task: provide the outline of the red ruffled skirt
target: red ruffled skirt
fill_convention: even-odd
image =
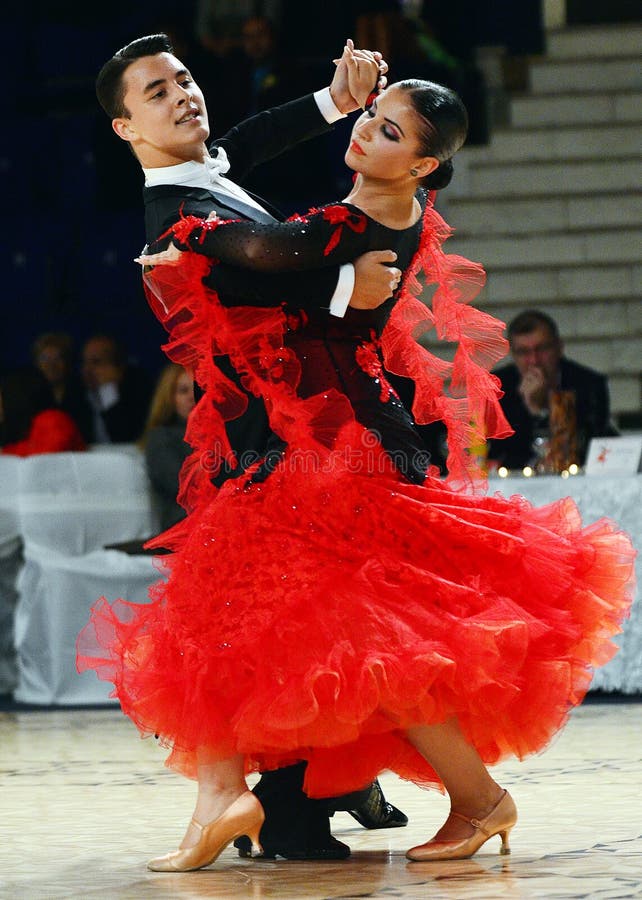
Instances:
[[[310,796],[339,795],[362,787],[386,769],[422,786],[440,786],[439,778],[403,736],[410,725],[441,723],[454,716],[487,765],[512,755],[521,758],[544,748],[588,690],[594,667],[604,664],[617,650],[613,640],[632,604],[635,552],[628,536],[606,519],[584,528],[571,498],[537,509],[521,497],[479,496],[462,488],[475,466],[468,450],[477,431],[500,438],[509,432],[499,404],[500,383],[489,371],[508,351],[501,323],[469,305],[483,283],[483,268],[440,249],[450,230],[428,205],[421,245],[376,352],[370,347],[373,379],[380,365],[415,382],[415,421],[444,421],[448,427],[449,477],[443,482],[431,476],[420,486],[402,482],[371,433],[357,426],[347,397],[318,384],[319,393],[303,400],[297,394],[302,364],[286,345],[287,316],[279,309],[224,308],[202,280],[210,263],[188,254],[181,268],[157,267],[145,276],[150,304],[169,332],[168,357],[192,369],[205,394],[190,417],[186,438],[195,451],[182,471],[180,499],[191,514],[155,543],[176,551],[160,559],[166,570],[145,606],[99,600],[78,640],[78,666],[114,683],[114,694],[143,735],[156,735],[171,751],[167,763],[193,778],[198,764],[243,754],[247,773],[307,760],[305,788]],[[231,480],[215,492],[202,462],[215,444],[228,453],[224,423],[244,414],[248,400],[215,366],[212,353],[228,354],[248,391],[264,399],[272,428],[290,448],[278,468],[261,483]],[[452,364],[439,360],[417,342],[432,327],[440,339],[458,344]],[[429,307],[416,299],[420,275],[436,287]]]
[[[606,519],[584,528],[571,498],[537,509],[520,496],[469,496],[431,477],[421,486],[403,483],[391,473],[354,472],[336,464],[320,473],[290,457],[263,483],[227,482],[212,501],[173,529],[178,552],[162,558],[166,574],[153,588],[148,606],[99,600],[78,640],[78,666],[114,683],[114,694],[143,735],[157,735],[171,750],[167,764],[194,778],[198,763],[244,754],[247,773],[307,760],[306,789],[311,796],[337,795],[363,786],[385,769],[423,786],[441,786],[435,773],[403,737],[407,726],[442,722],[454,715],[487,765],[512,755],[521,758],[544,748],[588,690],[594,667],[604,664],[617,649],[613,641],[632,602],[634,552],[629,538]]]

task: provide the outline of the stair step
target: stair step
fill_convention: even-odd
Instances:
[[[509,162],[514,161],[594,158],[617,148],[618,157],[639,156],[642,145],[642,121],[628,124],[602,123],[583,126],[562,127],[547,125],[516,129],[503,128],[494,132],[488,145],[465,148],[460,153],[472,162],[479,161]]]
[[[547,32],[546,51],[548,57],[559,59],[597,57],[614,57],[639,54],[642,43],[642,28],[636,23],[629,24],[592,26],[567,28]]]
[[[629,229],[612,229],[574,233],[559,232],[533,236],[515,235],[508,237],[495,236],[483,237],[478,235],[465,238],[452,237],[447,244],[448,252],[462,255],[481,263],[488,269],[497,267],[510,268],[529,268],[540,265],[546,267],[580,264],[595,265],[599,263],[634,263],[639,260],[642,237],[642,228]]]
[[[603,229],[608,226],[634,226],[642,222],[642,194],[609,192],[605,194],[597,193],[582,197],[525,198],[516,200],[492,199],[481,200],[467,197],[455,198],[449,201],[448,220],[459,238],[482,233],[486,235],[518,234],[531,235],[542,233],[566,231],[570,232],[592,228]]]
[[[579,304],[571,304],[560,302],[546,302],[545,309],[555,320],[565,340],[608,339],[614,338],[631,341],[631,334],[639,333],[642,326],[638,310],[640,305],[635,299],[613,300]],[[486,304],[482,301],[479,306],[502,322],[508,323],[519,313],[528,308],[542,308],[542,303],[525,303]],[[639,372],[639,343],[638,345],[637,371]]]
[[[515,127],[531,127],[539,125],[557,125],[562,127],[577,124],[640,122],[642,118],[642,91],[601,91],[595,94],[577,93],[570,93],[562,95],[525,95],[511,99],[510,112],[511,124]]]
[[[632,299],[627,301],[617,300],[588,304],[563,304],[547,303],[545,308],[558,324],[560,331],[564,336],[566,341],[575,340],[580,341],[614,339],[637,343],[637,360],[627,354],[627,362],[620,367],[622,371],[631,369],[630,362],[635,361],[635,369],[639,374],[639,339],[631,338],[631,334],[639,333],[642,325],[635,313],[636,302]],[[509,322],[526,306],[493,306],[491,313],[502,321]],[[532,304],[536,308],[542,304]]]
[[[641,403],[641,390],[639,372],[637,375],[621,376],[614,374],[609,374],[609,388],[611,408],[614,413],[629,412],[634,412],[639,414]]]
[[[641,271],[635,264],[599,263],[595,265],[579,264],[564,266],[547,266],[540,268],[529,266],[519,269],[503,267],[494,263],[491,267],[487,261],[480,260],[488,269],[487,282],[482,295],[483,303],[493,305],[511,303],[536,306],[558,302],[580,305],[594,300],[609,304],[618,299],[632,300],[639,306]]]
[[[609,375],[612,412],[640,413],[642,336],[642,212],[640,148],[642,144],[642,70],[639,65],[642,23],[565,29],[548,34],[547,58],[532,59],[529,66],[530,93],[509,98],[510,126],[495,130],[487,147],[466,147],[458,156],[456,177],[448,190],[437,195],[445,217],[455,230],[444,250],[478,261],[487,269],[487,283],[474,304],[506,323],[525,308],[544,308],[555,318],[563,335],[568,355]],[[451,352],[431,336],[426,343],[441,356]]]
[[[476,164],[470,171],[468,177],[469,194],[480,199],[493,197],[500,198],[511,197],[515,198],[538,195],[575,194],[583,195],[594,192],[637,190],[642,182],[642,159],[622,159],[612,156],[587,161],[551,162],[533,162],[515,163],[509,166],[492,162]]]
[[[625,59],[618,58],[612,59],[588,60],[545,61],[532,63],[529,70],[529,82],[532,94],[562,94],[574,91],[585,93],[593,93],[597,90],[640,90],[642,86],[642,69],[638,54],[635,58]]]

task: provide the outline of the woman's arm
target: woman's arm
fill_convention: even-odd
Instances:
[[[156,254],[140,256],[137,261],[144,265],[179,264],[182,250],[191,250],[226,264],[266,273],[289,272],[323,268],[349,262],[370,249],[370,221],[367,216],[355,208],[342,203],[336,203],[282,223],[261,224],[242,220],[222,220],[215,216],[207,220],[191,216],[184,217],[172,227],[173,243],[166,251]]]

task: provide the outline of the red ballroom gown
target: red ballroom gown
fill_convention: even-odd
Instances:
[[[248,773],[307,760],[305,789],[312,797],[332,796],[360,788],[385,769],[424,787],[442,787],[436,774],[404,737],[405,728],[455,717],[487,765],[541,751],[564,724],[571,709],[583,700],[595,669],[610,659],[633,597],[635,552],[628,535],[606,518],[585,526],[571,498],[537,508],[520,496],[490,495],[471,448],[480,438],[510,434],[499,405],[500,387],[490,370],[508,352],[502,323],[470,305],[485,282],[482,266],[442,250],[451,230],[424,194],[423,215],[414,227],[402,231],[387,229],[348,204],[338,202],[276,226],[183,219],[174,229],[177,240],[192,247],[177,267],[156,266],[144,276],[150,305],[168,331],[167,356],[193,369],[203,394],[189,420],[186,438],[194,450],[182,469],[180,499],[190,515],[151,543],[170,549],[146,605],[98,600],[78,640],[78,666],[114,683],[113,694],[144,736],[155,735],[171,750],[166,764],[194,778],[198,760],[209,762],[241,753]],[[405,275],[398,293],[375,312],[349,309],[343,320],[313,308],[224,306],[206,278],[218,261],[265,270],[345,263],[367,249],[396,249]],[[263,398],[278,445],[278,453],[214,487],[212,478],[233,455],[224,424],[243,413],[247,398],[212,361],[216,354],[229,356],[246,390]],[[414,422],[443,421],[448,430],[448,475],[442,479],[419,451],[412,418],[398,399],[386,373],[414,381]],[[419,341],[430,330],[449,348],[441,359]]]

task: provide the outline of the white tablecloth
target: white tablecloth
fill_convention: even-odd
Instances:
[[[14,697],[21,702],[42,705],[94,704],[107,702],[111,687],[91,673],[79,676],[75,667],[75,643],[78,632],[87,621],[91,605],[103,594],[114,600],[118,595],[137,602],[146,602],[148,586],[159,578],[150,556],[131,557],[121,552],[103,549],[108,544],[147,538],[157,532],[157,519],[142,454],[134,447],[92,448],[92,452],[36,455],[22,459],[0,455],[0,626],[5,624],[6,647],[0,640],[0,689],[10,690],[17,677]],[[15,624],[13,637],[8,626],[15,614]],[[17,655],[17,670],[15,674],[14,651]]]
[[[18,504],[20,460],[16,457],[0,454],[0,695],[10,693],[16,687],[18,677],[13,630],[13,621],[18,597],[16,583],[18,575],[23,563]]]
[[[130,556],[115,550],[98,550],[75,557],[49,550],[41,556],[32,551],[18,579],[19,600],[15,621],[15,638],[18,655],[18,683],[13,697],[20,702],[41,705],[90,705],[117,702],[109,697],[114,685],[98,679],[94,672],[78,673],[76,669],[76,642],[79,632],[88,621],[90,607],[102,596],[111,601],[121,597],[135,603],[147,603],[149,585],[160,578],[151,556]]]
[[[573,497],[579,508],[584,524],[589,524],[607,516],[630,535],[637,550],[636,571],[638,587],[630,618],[625,622],[623,632],[616,640],[621,649],[613,659],[595,672],[591,689],[611,692],[636,693],[642,692],[642,605],[639,594],[642,582],[642,486],[642,475],[601,476],[595,477],[580,475],[566,479],[556,476],[489,478],[489,493],[498,492],[505,496],[519,494],[538,506],[569,496]]]

